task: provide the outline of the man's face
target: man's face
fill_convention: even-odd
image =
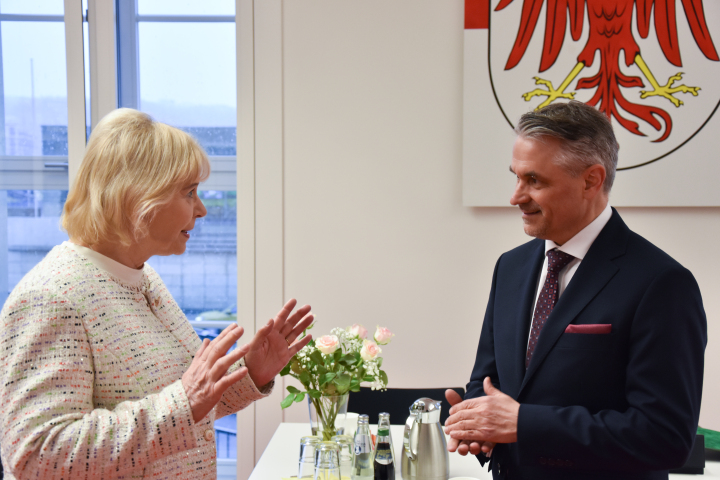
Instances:
[[[561,142],[554,138],[531,139],[518,136],[513,146],[513,156],[510,169],[518,178],[510,203],[519,207],[522,212],[525,233],[533,237],[552,240],[561,246],[587,225],[586,218],[588,206],[584,196],[585,182],[583,175],[574,178],[562,167],[557,164],[556,160],[561,152]]]

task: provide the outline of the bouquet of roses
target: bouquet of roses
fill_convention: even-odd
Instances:
[[[359,391],[361,383],[368,382],[373,390],[385,390],[388,382],[387,374],[381,368],[383,359],[380,355],[382,349],[378,346],[388,344],[394,335],[389,329],[378,326],[372,340],[366,339],[368,332],[362,325],[355,324],[347,329],[333,328],[330,334],[311,341],[295,355],[280,373],[280,375],[289,375],[299,380],[306,390],[301,391],[294,387],[288,387],[289,395],[282,401],[281,406],[286,409],[294,402],[301,402],[307,393],[312,399],[318,399],[322,396],[339,396],[351,391]]]
[[[312,420],[313,435],[320,429],[325,440],[329,440],[336,432],[335,421],[340,411],[347,408],[347,394],[351,391],[359,391],[361,383],[368,382],[373,390],[385,390],[388,382],[387,374],[381,369],[382,361],[380,345],[387,345],[394,335],[390,330],[378,326],[372,340],[366,339],[368,332],[363,326],[356,324],[346,329],[336,328],[332,329],[330,334],[311,341],[292,358],[280,374],[289,375],[299,380],[304,387],[304,391],[292,386],[287,387],[289,393],[281,403],[282,408],[287,408],[294,402],[301,402],[307,394],[317,416],[317,424]]]

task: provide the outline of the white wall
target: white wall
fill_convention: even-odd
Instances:
[[[361,323],[372,329],[377,324],[386,325],[398,334],[383,353],[391,387],[431,387],[464,386],[471,371],[495,260],[503,252],[527,240],[514,208],[469,208],[461,206],[463,0],[294,0],[282,2],[282,174],[274,179],[282,185],[282,213],[272,212],[282,224],[282,295],[311,303],[318,318],[315,336],[328,332],[332,327]],[[620,209],[626,222],[694,272],[703,292],[709,323],[705,393],[700,425],[720,430],[720,387],[713,385],[720,363],[720,303],[714,293],[720,290],[720,255],[714,245],[720,234],[720,208]],[[280,417],[258,414],[256,454],[261,452]],[[307,408],[303,403],[283,412],[284,421],[307,421]],[[277,407],[284,393],[278,387],[266,410]],[[263,236],[259,231],[255,243],[262,249]],[[263,169],[261,159],[256,156],[256,169]],[[274,313],[258,311],[257,318]],[[257,285],[259,297],[265,287]]]

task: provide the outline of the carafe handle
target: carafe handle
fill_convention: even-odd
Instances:
[[[410,460],[415,460],[416,458],[415,454],[412,451],[410,444],[410,434],[415,423],[415,414],[411,414],[406,421],[404,432],[403,441],[403,446],[407,455]]]

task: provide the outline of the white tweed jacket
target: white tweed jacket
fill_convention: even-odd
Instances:
[[[8,479],[215,479],[217,474],[215,441],[213,435],[213,420],[239,410],[265,395],[258,390],[248,376],[227,391],[218,405],[206,418],[194,425],[188,400],[180,380],[202,343],[155,271],[146,263],[139,284],[129,284],[113,276],[64,243],[53,249],[14,289],[0,313],[0,426],[2,463]]]

